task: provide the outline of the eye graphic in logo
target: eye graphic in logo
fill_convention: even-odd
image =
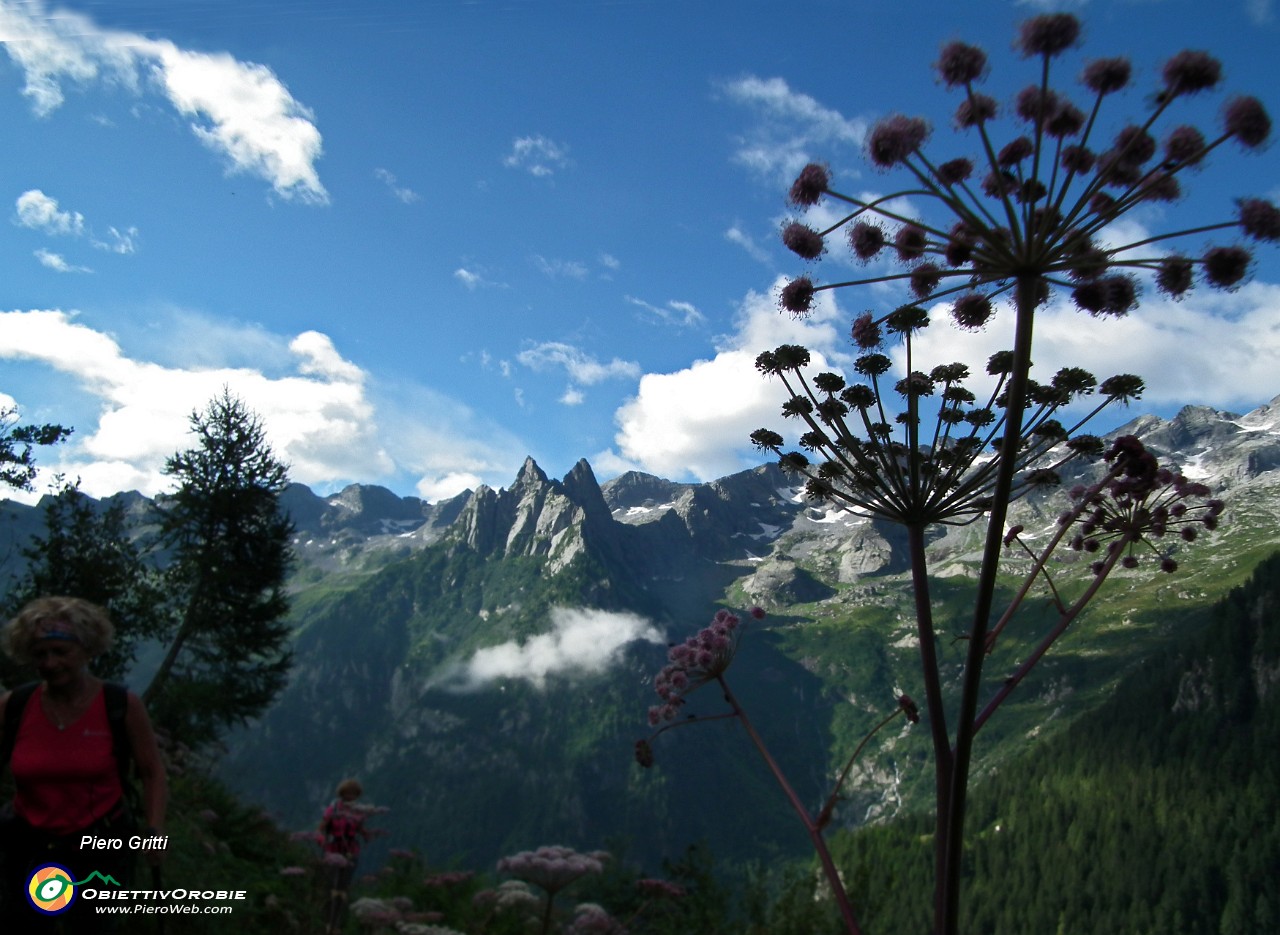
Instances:
[[[66,868],[53,864],[49,864],[37,868],[30,877],[27,884],[27,895],[32,906],[39,912],[50,915],[59,914],[67,910],[74,901],[76,894],[70,873]]]

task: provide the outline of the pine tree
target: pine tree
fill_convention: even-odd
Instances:
[[[210,742],[226,726],[243,722],[264,710],[284,685],[290,662],[285,619],[289,606],[283,585],[293,558],[289,543],[294,527],[278,501],[288,482],[286,465],[273,456],[260,419],[225,388],[203,411],[191,414],[191,425],[199,445],[174,455],[166,462],[165,473],[177,481],[177,491],[159,499],[160,544],[170,553],[166,577],[179,609],[180,621],[166,655],[144,695],[158,722],[187,744]]]
[[[95,674],[108,679],[122,678],[132,664],[137,642],[158,638],[171,629],[171,607],[160,575],[147,561],[131,533],[124,504],[118,500],[103,507],[81,492],[76,485],[66,484],[55,497],[47,499],[44,506],[44,531],[21,550],[28,566],[7,599],[8,611],[15,612],[30,600],[44,596],[68,595],[83,598],[107,609],[117,632],[112,649],[94,662]]]

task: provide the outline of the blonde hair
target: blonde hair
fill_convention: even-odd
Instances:
[[[6,654],[19,663],[31,663],[33,646],[40,639],[39,630],[45,623],[57,621],[67,627],[92,659],[110,649],[114,636],[114,628],[106,611],[97,605],[79,598],[58,596],[39,598],[28,603],[5,626],[1,636]]]
[[[337,796],[341,798],[357,798],[361,796],[363,792],[362,784],[357,779],[350,778],[344,780],[338,784],[336,791]]]

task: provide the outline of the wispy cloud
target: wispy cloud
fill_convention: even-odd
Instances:
[[[93,272],[90,268],[70,264],[62,255],[43,248],[34,251],[34,255],[43,266],[60,273],[84,273]]]
[[[138,229],[134,226],[121,231],[114,227],[108,227],[105,239],[93,238],[92,243],[95,248],[122,255],[127,255],[135,253],[137,248]]]
[[[824,106],[811,96],[794,90],[783,78],[763,78],[749,75],[736,80],[722,83],[720,88],[728,98],[751,109],[758,117],[758,122],[740,141],[734,157],[736,161],[772,179],[783,178],[789,181],[808,162],[813,160],[815,150],[827,150],[840,144],[852,147],[861,146],[867,131],[867,122],[860,118],[848,118],[835,110]]]
[[[568,146],[554,141],[543,135],[517,137],[513,142],[512,150],[503,160],[503,164],[509,168],[522,169],[537,177],[550,177],[557,171],[571,165]]]
[[[575,383],[581,385],[593,385],[609,379],[625,378],[630,379],[639,376],[641,369],[638,363],[615,358],[607,363],[602,363],[578,348],[563,342],[544,342],[525,349],[517,355],[517,361],[535,371],[563,368]]]
[[[587,265],[579,261],[569,261],[557,259],[549,259],[541,255],[535,255],[531,258],[535,267],[549,278],[566,278],[578,280],[586,279],[589,274]]]
[[[396,176],[385,168],[379,168],[374,171],[374,176],[385,184],[395,198],[405,204],[411,204],[420,200],[420,195],[412,189],[400,185]]]
[[[645,311],[650,316],[663,322],[683,326],[690,326],[705,323],[705,317],[692,303],[678,300],[670,300],[662,306],[658,306],[633,296],[624,296],[625,301]]]
[[[637,641],[660,645],[666,641],[664,635],[653,623],[635,614],[559,607],[551,609],[551,630],[520,642],[512,641],[478,650],[470,659],[445,673],[440,682],[444,687],[457,691],[473,691],[499,680],[521,680],[542,690],[551,677],[602,674],[620,662],[625,647]]]
[[[189,51],[167,40],[102,28],[87,16],[62,10],[51,11],[42,0],[0,0],[0,32],[6,52],[26,76],[23,91],[37,116],[48,117],[64,103],[64,83],[84,88],[96,85],[124,88],[135,94],[157,93],[190,122],[190,130],[201,142],[227,160],[229,170],[260,176],[282,197],[310,203],[327,203],[328,195],[314,167],[322,151],[321,137],[310,110],[294,98],[280,79],[266,66],[237,60],[229,54]]]
[[[725,232],[725,238],[730,242],[739,246],[753,259],[762,263],[770,263],[770,257],[767,251],[763,248],[747,233],[739,225],[734,225]]]

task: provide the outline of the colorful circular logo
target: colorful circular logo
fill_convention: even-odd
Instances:
[[[65,868],[55,864],[47,864],[36,869],[29,878],[27,885],[27,893],[30,903],[37,911],[49,915],[57,915],[67,910],[74,901],[76,893],[70,872]]]

